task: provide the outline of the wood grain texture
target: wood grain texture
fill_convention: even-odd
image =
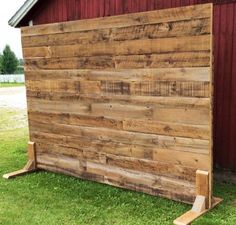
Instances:
[[[36,143],[38,167],[46,170],[63,173],[120,187],[165,197],[183,202],[192,203],[195,198],[196,170],[208,171],[211,180],[212,160],[212,126],[211,122],[212,104],[212,13],[210,4],[179,8],[80,21],[22,28],[22,38],[25,68],[30,135],[30,140]]]
[[[133,55],[144,54],[142,55],[150,54],[177,53],[182,52],[186,52],[205,51],[209,50],[210,40],[210,35],[201,35],[199,36],[194,36],[178,37],[168,38],[137,40],[119,41],[105,42],[101,42],[93,44],[87,44],[65,45],[59,46],[41,47],[23,48],[23,52],[24,58],[58,58],[83,57],[104,56],[102,55],[110,56]],[[142,47],[145,46],[145,48]]]
[[[201,19],[189,20],[166,22],[158,23],[154,24],[140,25],[126,27],[116,28],[109,28],[105,29],[93,30],[85,32],[83,31],[71,32],[69,36],[67,33],[54,34],[30,36],[23,36],[22,39],[23,45],[26,47],[37,47],[41,46],[43,47],[48,45],[53,46],[63,45],[90,44],[94,44],[98,42],[122,41],[131,40],[141,40],[172,37],[190,36],[201,35],[205,34],[210,33],[210,22],[211,22],[209,18],[203,18]]]
[[[128,27],[138,25],[146,25],[167,22],[179,21],[196,19],[201,18],[211,18],[211,15],[209,13],[211,9],[211,4],[206,5],[185,7],[170,9],[162,10],[157,13],[155,12],[157,11],[130,14],[117,16],[99,18],[88,20],[52,24],[35,26],[31,28],[27,27],[21,29],[22,36],[29,36],[50,34],[63,33],[78,31],[100,30],[101,29],[116,27],[117,28],[124,27]]]

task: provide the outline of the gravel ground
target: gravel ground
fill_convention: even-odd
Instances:
[[[28,123],[27,122],[27,109],[26,96],[26,92],[25,87],[9,87],[5,88],[0,88],[0,136],[2,135],[1,132],[9,130],[13,130],[17,128],[26,127],[27,127]]]
[[[21,109],[25,109],[27,108],[26,97],[26,92],[25,87],[10,87],[6,88],[0,88],[0,108],[8,108]]]

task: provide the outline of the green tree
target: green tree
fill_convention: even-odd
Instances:
[[[18,60],[17,57],[16,57],[14,52],[12,51],[11,50],[9,45],[6,45],[6,46],[3,51],[2,60],[2,73],[5,74],[14,74],[17,69],[18,64]]]
[[[18,66],[16,72],[15,70],[15,74],[23,74],[24,72],[24,63],[23,59],[18,59]]]

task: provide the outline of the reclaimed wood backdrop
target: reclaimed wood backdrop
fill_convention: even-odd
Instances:
[[[36,143],[37,168],[63,173],[120,187],[157,195],[192,204],[195,196],[195,174],[197,169],[212,172],[212,4],[206,4],[187,7],[116,16],[22,28],[22,36],[27,92],[30,140]]]

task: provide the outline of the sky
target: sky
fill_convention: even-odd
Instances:
[[[1,54],[6,44],[9,44],[11,48],[15,53],[18,58],[22,58],[21,41],[20,33],[20,29],[16,28],[13,28],[8,25],[8,21],[21,6],[26,1],[24,0],[9,0],[5,1],[1,0],[0,3],[0,13],[1,17],[0,22],[0,52]]]

